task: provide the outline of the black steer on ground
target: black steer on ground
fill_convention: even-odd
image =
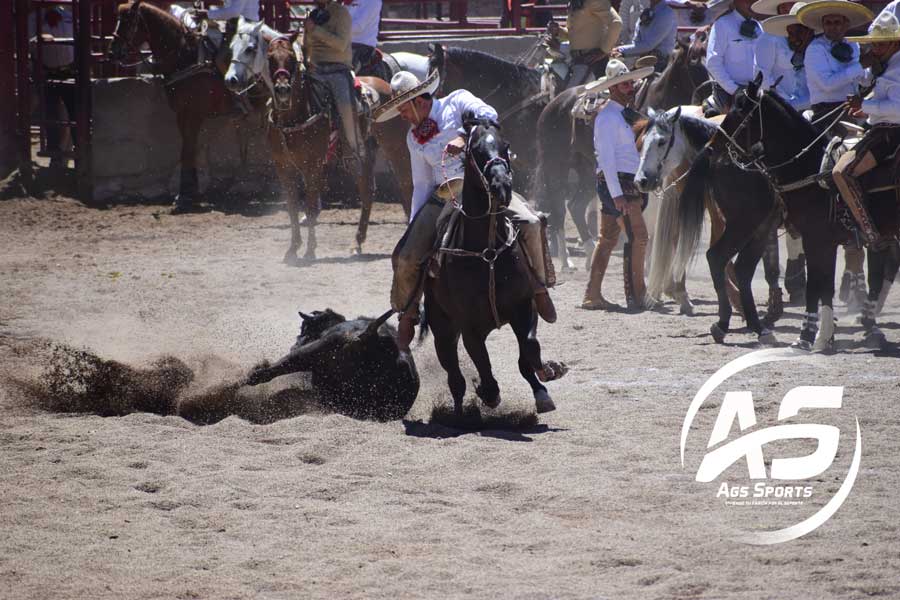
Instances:
[[[255,385],[269,381],[279,376],[296,372],[311,372],[313,389],[322,405],[350,417],[384,421],[402,418],[414,403],[419,389],[419,377],[411,354],[398,352],[395,329],[386,323],[392,312],[386,313],[377,319],[361,317],[351,321],[329,309],[308,314],[300,313],[302,319],[301,332],[289,353],[274,364],[265,362],[253,368],[246,379],[246,384]]]

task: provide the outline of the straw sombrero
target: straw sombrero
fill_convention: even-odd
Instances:
[[[634,64],[635,69],[640,69],[648,67],[654,68],[658,61],[658,57],[654,55],[646,55],[637,59]]]
[[[874,19],[874,15],[866,6],[845,0],[814,0],[801,7],[796,14],[800,23],[818,32],[822,30],[822,19],[828,15],[843,15],[851,22],[849,28],[852,29],[867,24]]]
[[[762,21],[761,25],[764,32],[771,35],[781,37],[788,37],[787,28],[792,25],[797,25],[801,24],[795,15],[780,15],[768,18]]]
[[[787,4],[791,5],[795,4],[795,0],[758,0],[753,4],[751,6],[751,10],[758,15],[778,15],[778,7],[783,4]]]
[[[847,41],[863,43],[883,42],[900,41],[900,22],[895,15],[890,12],[882,12],[870,27],[867,35],[847,37]]]
[[[424,94],[433,94],[439,86],[439,78],[438,71],[434,70],[427,76],[425,80],[420,82],[414,74],[407,71],[400,71],[393,76],[390,83],[391,87],[391,98],[383,104],[376,108],[373,114],[376,122],[383,122],[391,119],[399,114],[398,107],[411,100]]]
[[[613,86],[626,82],[645,78],[654,72],[653,66],[640,68],[630,71],[624,63],[616,59],[610,59],[606,67],[605,77],[589,83],[584,88],[584,93],[596,93],[604,91]]]

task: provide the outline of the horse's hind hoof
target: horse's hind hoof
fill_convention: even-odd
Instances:
[[[547,391],[542,389],[535,392],[534,394],[536,410],[538,414],[554,411],[556,407],[551,397]]]
[[[762,345],[769,346],[774,346],[778,344],[777,339],[772,331],[767,330],[763,330],[758,336],[758,343]]]
[[[872,328],[865,336],[864,343],[865,347],[870,349],[879,350],[883,348],[886,343],[886,337],[880,329],[876,328]]]
[[[715,342],[719,344],[723,343],[726,335],[726,332],[720,327],[718,323],[714,323],[710,328],[710,332]]]
[[[812,351],[812,343],[802,338],[798,338],[796,341],[791,344],[791,348],[806,351]]]
[[[679,310],[679,315],[689,316],[693,316],[695,307],[689,300],[688,301],[681,303]]]

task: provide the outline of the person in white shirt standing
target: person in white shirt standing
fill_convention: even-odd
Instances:
[[[392,98],[377,109],[374,116],[377,123],[399,116],[411,126],[407,138],[414,187],[408,228],[394,250],[392,257],[394,272],[391,291],[391,307],[399,313],[397,343],[401,351],[408,352],[418,320],[418,308],[423,293],[422,282],[423,265],[433,251],[437,235],[436,224],[446,201],[458,198],[462,191],[464,168],[462,160],[465,146],[463,123],[464,116],[497,121],[498,115],[495,109],[465,89],[456,90],[441,99],[432,96],[440,84],[436,70],[421,82],[411,73],[402,70],[391,79]],[[542,227],[539,217],[532,212],[521,197],[514,193],[506,214],[519,228],[522,247],[531,265],[535,284],[535,304],[540,317],[551,323],[556,320],[556,312],[547,290],[547,269],[544,262]]]
[[[707,110],[708,115],[714,112],[727,112],[731,105],[734,95],[739,88],[745,87],[754,76],[754,51],[756,42],[761,32],[760,24],[753,19],[750,7],[754,0],[733,0],[733,10],[722,15],[712,26],[708,40],[706,67],[714,82],[712,101],[706,101],[715,110]]]
[[[59,6],[52,6],[42,11],[40,58],[46,84],[43,91],[44,117],[49,120],[62,121],[75,118],[75,88],[65,81],[73,77],[74,49],[73,44],[58,41],[73,38],[73,21],[71,13]],[[68,164],[64,154],[68,127],[54,124],[45,126],[47,138],[47,150],[51,154],[50,169],[57,170],[63,168]],[[33,13],[29,23],[32,53],[37,51],[37,34],[36,19],[37,13]]]
[[[886,66],[882,74],[877,77],[871,98],[863,99],[857,95],[849,100],[852,116],[866,118],[872,127],[857,145],[841,157],[833,169],[834,180],[842,196],[859,224],[863,238],[867,246],[877,248],[881,245],[882,239],[875,227],[865,205],[865,195],[858,178],[883,162],[900,147],[900,23],[892,12],[882,12],[867,36],[848,38],[854,42],[871,43],[873,56]]]
[[[380,24],[382,5],[382,0],[353,0],[350,4],[345,4],[351,15],[352,25],[351,29],[353,70],[358,74],[365,74],[365,69],[372,63],[375,53]]]
[[[760,23],[764,32],[757,41],[755,48],[755,71],[763,74],[763,89],[772,89],[791,104],[794,108],[801,112],[810,108],[809,94],[803,62],[806,48],[813,39],[814,31],[799,23],[795,15],[789,14],[796,2],[779,0],[758,0],[752,7],[754,13],[764,15],[776,15]]]
[[[874,16],[866,7],[846,0],[822,0],[804,5],[797,10],[796,15],[801,24],[823,34],[815,38],[807,48],[804,61],[814,121],[818,121],[819,128],[827,128],[839,115],[824,118],[843,104],[848,97],[857,94],[859,84],[863,82],[865,74],[859,61],[860,49],[858,43],[845,41],[845,35],[848,30],[870,23]]]
[[[626,233],[627,239],[624,250],[624,268],[625,292],[628,309],[637,311],[652,307],[656,303],[647,295],[643,272],[648,233],[642,214],[645,198],[636,187],[634,179],[640,160],[633,131],[623,116],[623,111],[634,100],[635,82],[653,73],[653,66],[631,71],[619,60],[613,59],[607,64],[605,77],[586,86],[585,93],[593,95],[609,89],[609,101],[598,111],[594,124],[594,146],[597,162],[598,185],[597,190],[601,203],[599,238],[593,252],[590,277],[581,308],[589,310],[608,310],[619,308],[604,298],[601,290],[604,276],[613,250],[617,244],[622,228]]]

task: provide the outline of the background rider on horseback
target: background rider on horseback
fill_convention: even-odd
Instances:
[[[622,20],[611,4],[609,0],[569,0],[565,28],[552,21],[548,24],[548,32],[554,37],[558,36],[569,41],[571,60],[571,68],[566,85],[566,89],[582,85],[603,75],[610,53],[618,39],[622,26]]]
[[[391,292],[391,307],[400,314],[398,325],[398,348],[408,352],[418,318],[418,309],[423,290],[423,265],[433,252],[437,236],[436,224],[447,201],[457,202],[462,189],[466,140],[464,136],[463,121],[465,116],[496,121],[498,117],[496,110],[466,90],[457,90],[442,98],[431,97],[439,85],[438,74],[435,70],[422,83],[411,73],[402,71],[391,78],[392,98],[376,110],[376,121],[383,122],[398,115],[411,126],[407,139],[414,184],[409,226],[393,253],[394,274]],[[556,312],[547,290],[547,272],[540,219],[528,207],[520,196],[514,194],[505,215],[519,227],[522,246],[531,264],[536,307],[540,316],[550,323],[556,321]]]

